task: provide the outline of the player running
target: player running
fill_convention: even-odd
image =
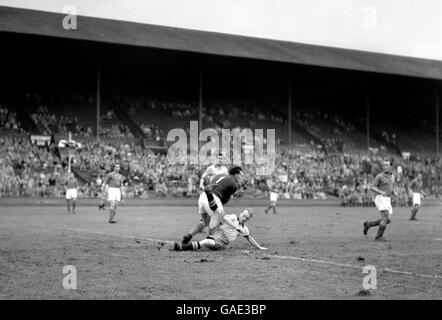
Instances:
[[[209,226],[209,235],[212,235],[216,227],[220,224],[225,213],[224,212],[223,205],[227,203],[235,192],[238,190],[239,185],[241,182],[243,173],[241,167],[237,166],[233,166],[229,171],[228,175],[223,174],[215,176],[211,184],[205,191],[200,194],[198,202],[198,209],[201,216],[201,221],[194,226],[190,232],[183,237],[182,242],[183,244],[187,244],[196,234],[201,232],[205,227]]]
[[[256,248],[260,250],[266,250],[268,249],[258,244],[254,238],[250,235],[249,230],[244,224],[253,217],[253,211],[249,208],[245,208],[239,215],[233,214],[228,214],[223,217],[224,222],[215,232],[212,236],[209,236],[205,239],[197,242],[193,242],[181,245],[177,242],[174,243],[174,250],[181,251],[198,250],[202,248],[208,248],[214,250],[218,250],[225,249],[228,245],[236,240],[239,235],[243,236]]]
[[[387,225],[392,221],[390,219],[393,212],[391,204],[391,196],[395,196],[393,189],[394,183],[394,177],[392,173],[392,163],[390,159],[385,159],[382,166],[384,171],[376,176],[370,189],[377,194],[375,198],[375,204],[378,210],[380,211],[381,219],[369,222],[369,221],[364,222],[364,227],[363,232],[366,236],[369,229],[374,226],[379,226],[377,234],[375,238],[376,241],[386,241],[383,237],[383,235]]]
[[[423,183],[422,179],[422,175],[423,174],[419,173],[416,178],[414,178],[411,182],[410,187],[412,191],[412,196],[413,208],[412,208],[410,220],[412,221],[416,221],[417,220],[416,216],[421,204],[421,196]]]
[[[221,164],[223,159],[223,155],[220,152],[219,157],[218,164],[213,164],[208,167],[202,175],[200,181],[200,190],[202,190],[211,183],[213,178],[218,175],[223,174],[227,175],[228,173],[228,169],[224,166]]]
[[[72,200],[72,213],[75,214],[77,195],[77,189],[78,185],[77,181],[72,172],[69,172],[67,178],[65,182],[66,195],[67,209],[70,214],[70,210],[71,206],[70,205]]]
[[[117,208],[117,204],[122,200],[122,191],[121,189],[124,178],[119,172],[120,170],[120,164],[116,163],[114,166],[114,171],[108,174],[103,184],[102,191],[107,194],[107,199],[110,204],[109,219],[109,223],[117,223],[114,219],[116,212]]]

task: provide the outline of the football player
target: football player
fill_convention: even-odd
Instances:
[[[77,181],[72,172],[69,172],[68,175],[66,182],[65,181],[66,197],[67,206],[68,214],[70,211],[70,204],[72,200],[72,213],[75,214],[77,195],[77,185],[78,187]]]
[[[223,174],[227,175],[228,173],[228,169],[224,166],[222,165],[223,157],[222,153],[219,153],[218,163],[210,165],[205,171],[202,175],[200,181],[200,190],[203,191],[205,187],[206,187],[211,183],[213,178],[218,175]]]
[[[104,181],[102,190],[107,196],[107,200],[110,204],[109,215],[109,223],[116,223],[115,218],[114,220],[117,209],[117,205],[122,199],[122,192],[121,188],[124,180],[123,176],[119,173],[120,169],[120,163],[115,163],[113,172],[109,173]]]
[[[381,219],[373,221],[368,221],[364,222],[363,232],[366,236],[369,229],[374,226],[379,226],[377,234],[375,238],[376,241],[386,241],[383,237],[386,227],[391,221],[391,217],[393,212],[391,204],[391,197],[396,196],[394,192],[394,177],[392,173],[392,163],[391,159],[384,159],[382,166],[384,171],[376,176],[370,189],[377,194],[375,198],[375,204],[381,215]]]
[[[423,183],[422,180],[422,175],[423,174],[419,173],[416,178],[411,181],[410,187],[412,191],[412,196],[413,208],[412,208],[410,220],[413,221],[417,220],[416,216],[419,209],[421,205],[421,196]]]
[[[174,250],[181,251],[198,250],[202,248],[208,248],[214,250],[219,250],[224,249],[241,235],[245,237],[254,247],[260,250],[266,250],[268,249],[258,244],[254,238],[250,235],[249,230],[244,224],[253,217],[253,211],[249,208],[245,208],[239,215],[233,214],[227,214],[223,216],[223,224],[216,230],[212,236],[208,236],[207,238],[197,242],[192,242],[180,245],[177,241],[174,244]]]
[[[238,190],[239,185],[241,182],[243,173],[241,167],[235,166],[229,170],[229,175],[221,174],[214,177],[210,186],[201,193],[198,200],[198,209],[201,216],[201,221],[194,226],[190,232],[183,237],[182,242],[183,244],[187,244],[196,234],[201,232],[207,225],[209,228],[209,235],[211,235],[216,227],[220,224],[225,213],[224,212],[223,205],[227,203],[235,192]]]
[[[276,210],[276,206],[278,197],[278,192],[279,186],[276,184],[272,183],[273,185],[269,187],[270,204],[268,208],[264,210],[267,215],[269,213],[267,212],[271,209],[273,210],[273,214],[277,214]]]

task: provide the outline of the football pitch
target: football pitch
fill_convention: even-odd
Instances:
[[[264,214],[264,207],[254,207],[255,216],[248,224],[252,236],[269,251],[257,251],[244,239],[240,238],[225,251],[173,252],[171,241],[177,241],[200,219],[195,207],[160,206],[156,207],[121,206],[117,214],[117,224],[107,224],[108,212],[90,206],[82,208],[80,200],[76,215],[66,213],[66,207],[48,206],[0,206],[0,299],[254,299],[442,299],[442,215],[440,207],[423,207],[418,215],[419,221],[408,221],[410,208],[396,208],[384,237],[390,241],[379,243],[373,241],[377,228],[370,229],[368,238],[362,235],[362,222],[379,218],[375,208],[307,207],[280,207],[278,215]],[[363,286],[363,267],[369,265],[376,267],[376,288],[370,290],[368,295],[359,294]],[[77,289],[63,289],[63,268],[68,265],[76,267]],[[237,213],[243,208],[228,206],[225,211]],[[195,239],[203,239],[206,234],[200,234]]]

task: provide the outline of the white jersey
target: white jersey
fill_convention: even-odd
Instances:
[[[228,170],[225,166],[215,165],[210,165],[205,171],[202,176],[201,178],[204,179],[209,178],[209,182],[212,182],[213,178],[218,175],[221,174],[228,174]]]
[[[244,236],[248,236],[249,235],[249,231],[247,227],[239,223],[239,220],[237,215],[233,214],[228,214],[224,216],[224,219],[229,219],[235,226],[235,228],[233,228],[229,225],[227,223],[223,223],[219,228],[222,234],[222,236],[227,242],[228,243],[234,242],[237,238],[240,235]],[[242,230],[240,231],[236,230],[238,229]]]

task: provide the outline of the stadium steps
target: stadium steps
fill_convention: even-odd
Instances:
[[[323,142],[306,128],[298,122],[298,120],[295,115],[292,114],[292,130],[296,132],[310,144],[311,140],[312,141],[317,145],[321,146],[322,149],[327,155],[328,151]],[[284,119],[288,119],[288,112],[286,111],[279,110],[279,113]],[[275,112],[278,112],[278,110],[275,110]]]
[[[325,146],[321,140],[310,132],[300,124],[294,116],[292,116],[292,128],[299,133],[308,141],[313,141],[316,145],[320,145],[326,154],[328,153],[328,152]]]
[[[399,155],[403,155],[401,150],[397,145],[392,143],[392,142],[386,140],[377,130],[372,127],[370,127],[370,139],[374,140],[381,145],[383,145],[388,149]],[[366,123],[364,120],[358,119],[348,119],[346,120],[350,120],[354,125],[356,129],[362,132],[366,132]]]
[[[366,141],[366,137],[364,132],[362,132],[357,128],[356,127],[354,131],[348,132],[344,126],[338,123],[334,122],[332,122],[334,126],[336,126],[340,131],[344,133],[342,137],[343,140],[344,138],[344,143],[352,143],[353,147],[348,148],[344,148],[344,152],[349,151],[365,151],[367,150]],[[375,143],[374,147],[381,147],[376,144]]]
[[[145,139],[146,137],[143,131],[142,130],[136,123],[118,103],[112,102],[113,103],[109,103],[109,105],[113,110],[118,120],[129,128],[135,138],[141,139]]]

